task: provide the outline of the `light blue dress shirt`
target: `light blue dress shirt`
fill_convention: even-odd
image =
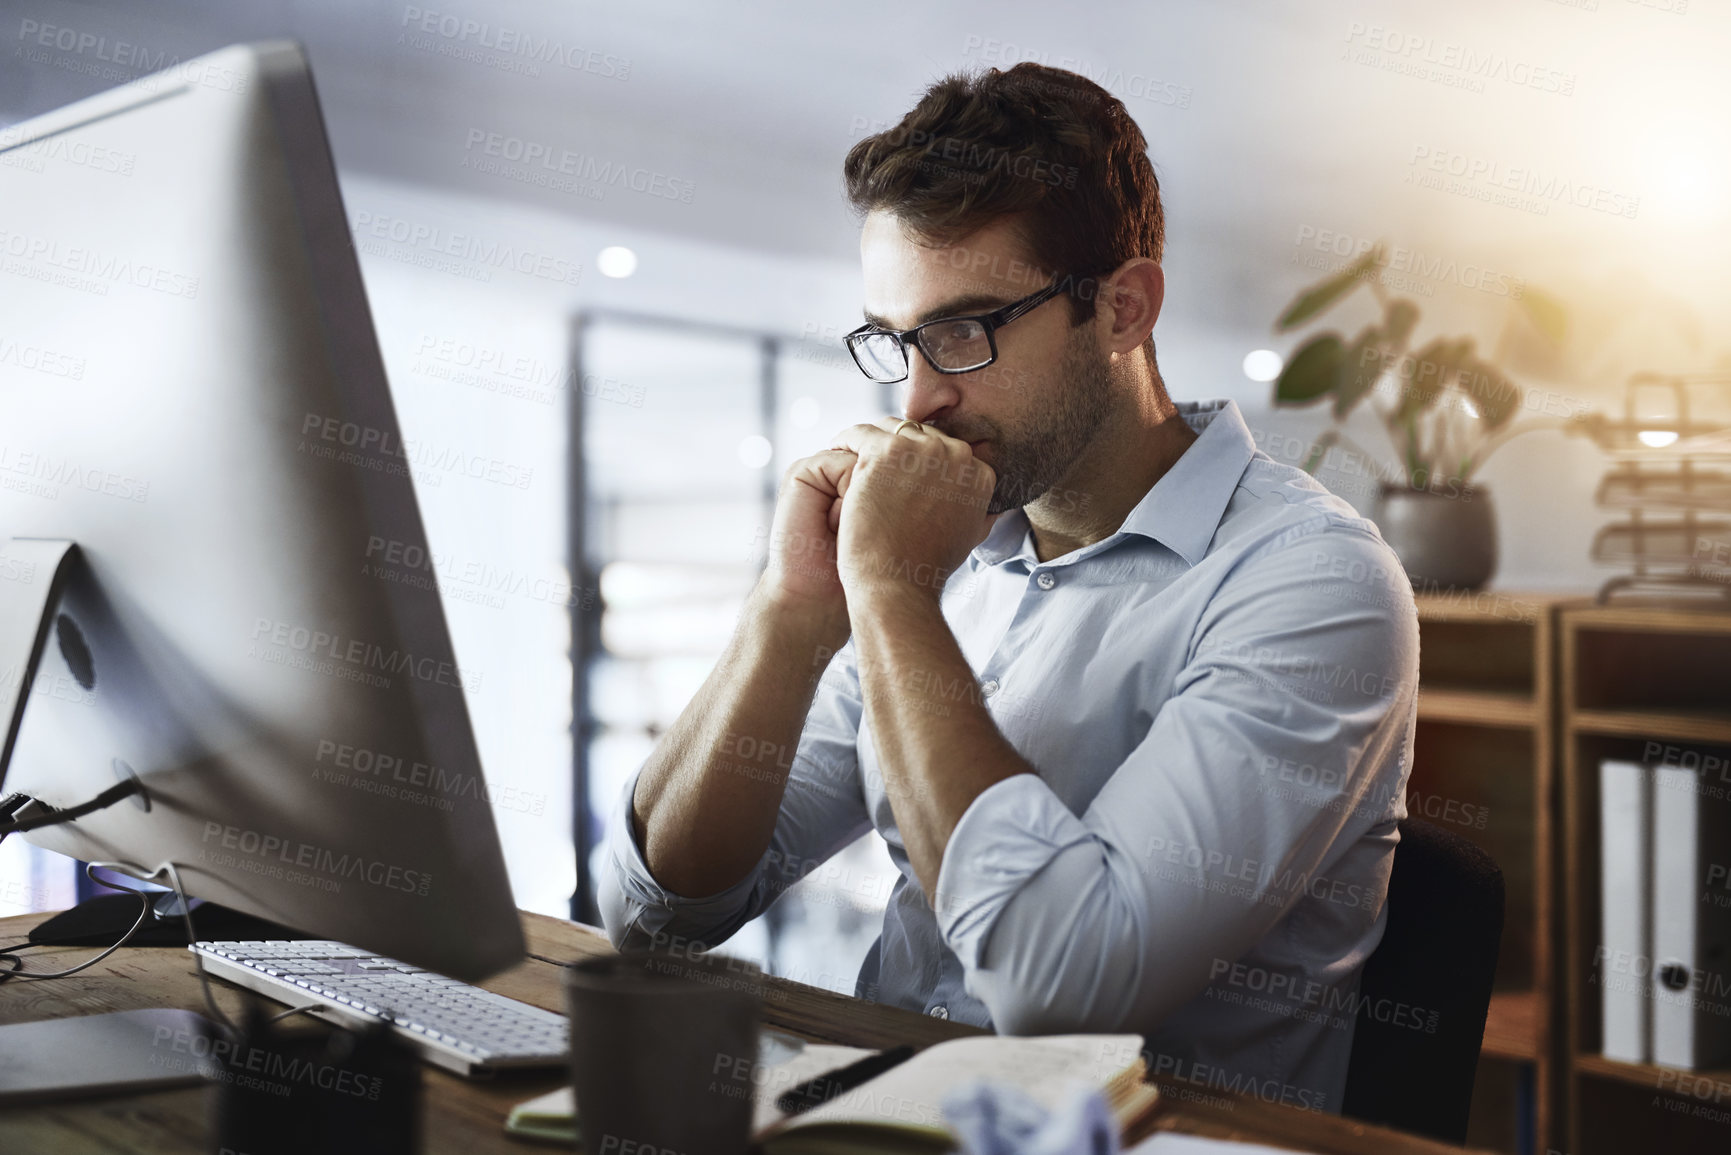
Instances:
[[[860,969],[858,995],[1011,1033],[1136,1032],[1145,1035],[1150,1067],[1204,1091],[1226,1089],[1312,1109],[1339,1111],[1358,1003],[1358,975],[1386,925],[1384,900],[1411,758],[1418,675],[1418,626],[1408,578],[1373,525],[1307,475],[1260,452],[1232,401],[1179,403],[1180,416],[1201,435],[1105,540],[1041,563],[1023,510],[1007,512],[945,585],[940,606],[978,683],[918,687],[934,710],[964,699],[983,701],[1005,739],[1038,771],[995,782],[967,808],[942,855],[934,913],[912,871],[885,792],[850,641],[825,669],[796,752],[771,844],[755,872],[724,892],[699,899],[668,893],[649,873],[628,821],[635,775],[609,818],[610,867],[600,881],[600,911],[616,946],[665,944],[671,935],[715,946],[841,848],[875,827],[900,871],[877,940]],[[1377,1005],[1371,1013],[1422,1032],[1437,1025],[1425,1008]]]

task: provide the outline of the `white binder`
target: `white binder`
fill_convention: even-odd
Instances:
[[[1601,988],[1603,1035],[1602,1051],[1606,1057],[1632,1063],[1650,1062],[1650,990],[1651,978],[1648,907],[1651,870],[1650,843],[1653,769],[1634,762],[1605,760],[1600,765],[1601,895],[1602,948],[1596,975]]]
[[[1712,868],[1731,866],[1731,804],[1703,794],[1704,784],[1694,768],[1658,766],[1653,791],[1653,995],[1652,1028],[1653,1063],[1690,1069],[1717,1066],[1731,1060],[1731,907],[1717,900],[1731,894],[1710,884]]]

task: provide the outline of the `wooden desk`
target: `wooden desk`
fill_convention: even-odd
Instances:
[[[209,1088],[186,1089],[0,1109],[0,1149],[8,1154],[100,1152],[205,1153]],[[1462,1149],[1343,1119],[1160,1080],[1166,1095],[1155,1129],[1262,1142],[1339,1155],[1460,1155]],[[87,971],[52,982],[0,984],[0,1023],[166,1006],[197,1010],[204,1008],[193,957],[181,948],[128,948]],[[553,1148],[511,1139],[502,1128],[511,1105],[557,1087],[566,1080],[558,1072],[504,1077],[491,1081],[466,1081],[429,1066],[424,1069],[424,1150],[429,1153],[511,1152],[526,1155]],[[783,979],[771,979],[764,1012],[769,1024],[813,1040],[879,1048],[907,1042],[922,1046],[979,1031],[974,1028],[836,994]],[[612,951],[604,936],[593,928],[527,913],[523,917],[530,958],[483,985],[504,995],[563,1012],[560,964]],[[28,953],[32,969],[59,969],[92,952],[87,948],[55,948]],[[45,914],[0,919],[0,946],[18,943]],[[242,1005],[239,989],[213,979],[219,1003],[232,1014]]]

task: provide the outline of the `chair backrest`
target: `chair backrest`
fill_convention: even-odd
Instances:
[[[1365,963],[1342,1110],[1343,1114],[1458,1144],[1465,1140],[1470,1103],[1502,934],[1505,899],[1503,874],[1491,857],[1468,840],[1420,819],[1401,820],[1387,897],[1388,918],[1383,940]]]

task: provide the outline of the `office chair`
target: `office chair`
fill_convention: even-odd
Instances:
[[[1358,1011],[1341,1113],[1459,1145],[1465,1141],[1471,1096],[1497,963],[1504,918],[1505,893],[1503,875],[1493,859],[1467,839],[1412,817],[1401,821],[1388,892],[1388,919],[1383,939],[1363,966]]]

